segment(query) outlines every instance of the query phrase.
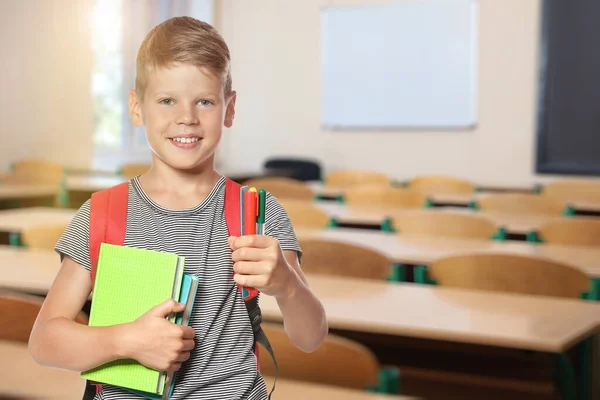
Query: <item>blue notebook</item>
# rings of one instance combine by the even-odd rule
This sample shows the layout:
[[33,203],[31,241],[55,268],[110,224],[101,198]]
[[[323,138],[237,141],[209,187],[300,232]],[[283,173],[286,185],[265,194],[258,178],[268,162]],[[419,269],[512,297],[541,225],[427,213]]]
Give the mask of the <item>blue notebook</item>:
[[[183,275],[182,286],[180,294],[179,302],[187,305],[184,310],[176,315],[175,323],[181,325],[188,326],[191,316],[198,286],[198,277],[192,274],[184,273]],[[166,400],[171,397],[174,389],[175,372],[168,372],[165,382],[165,389],[162,396],[155,393],[143,392],[130,389],[125,389],[136,394],[152,400]]]

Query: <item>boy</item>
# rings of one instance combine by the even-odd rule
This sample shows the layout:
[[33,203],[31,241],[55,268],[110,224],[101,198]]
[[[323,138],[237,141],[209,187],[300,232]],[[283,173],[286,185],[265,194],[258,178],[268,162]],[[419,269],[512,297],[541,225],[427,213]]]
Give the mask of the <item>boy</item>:
[[[149,171],[130,181],[125,245],[180,254],[186,258],[185,271],[199,275],[199,289],[189,328],[171,323],[164,318],[168,313],[181,311],[183,306],[173,301],[164,301],[132,323],[106,327],[89,327],[73,322],[91,292],[89,237],[89,200],[78,212],[56,246],[63,260],[61,269],[49,292],[32,332],[29,344],[31,355],[39,364],[80,371],[86,370],[118,358],[132,358],[149,367],[160,370],[179,370],[172,399],[267,399],[267,389],[257,369],[257,362],[253,350],[253,333],[245,305],[236,284],[254,287],[266,295],[275,296],[283,316],[285,328],[291,341],[300,349],[309,352],[317,348],[328,333],[323,307],[308,287],[298,261],[299,247],[288,216],[274,197],[267,195],[265,236],[228,237],[224,213],[225,178],[213,169],[214,154],[224,127],[231,127],[234,118],[236,94],[231,88],[229,49],[220,35],[210,25],[188,17],[172,18],[155,27],[144,40],[137,55],[135,90],[130,91],[129,106],[131,120],[137,126],[143,125],[152,154],[152,166]],[[94,399],[134,399],[138,397],[112,385],[105,385]]]

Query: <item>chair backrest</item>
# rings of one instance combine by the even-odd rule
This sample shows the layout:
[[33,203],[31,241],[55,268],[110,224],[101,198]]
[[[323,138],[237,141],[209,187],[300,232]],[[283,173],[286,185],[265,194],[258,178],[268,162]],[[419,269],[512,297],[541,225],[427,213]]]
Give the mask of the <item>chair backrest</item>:
[[65,168],[60,164],[44,160],[32,159],[25,159],[14,162],[13,172],[7,175],[3,181],[4,184],[39,184],[55,186],[59,186],[63,181],[65,173]]
[[590,289],[590,279],[585,273],[568,265],[539,258],[508,254],[467,254],[442,258],[429,265],[428,272],[429,278],[435,280],[440,285],[467,289],[539,295],[568,298],[581,298],[582,294]]
[[543,186],[542,193],[546,195],[560,198],[568,202],[580,200],[600,200],[600,180],[582,179],[561,179],[549,183]]
[[425,175],[423,176],[418,176],[412,179],[409,184],[409,188],[415,190],[431,195],[434,194],[472,194],[476,189],[474,184],[466,180],[455,177],[440,175]]
[[121,168],[121,174],[127,179],[131,179],[148,171],[151,165],[147,163],[130,163],[128,164],[124,164]]
[[319,181],[322,177],[322,169],[320,163],[314,160],[295,158],[269,158],[264,165],[265,169],[276,170],[285,170],[288,177],[302,181]]
[[[0,340],[14,341],[18,342],[27,343],[33,326],[43,303],[43,297],[30,295],[22,293],[4,290],[0,290]],[[86,325],[88,322],[88,318],[84,313],[80,313],[76,319],[76,322]]]
[[[282,325],[270,323],[263,323],[263,328],[276,354],[280,378],[323,384],[362,390],[368,386],[377,384],[380,365],[375,355],[367,348],[361,344],[345,338],[330,333],[317,350],[310,353],[303,352],[295,347],[288,337]],[[275,370],[271,358],[263,355],[260,359],[260,372],[266,376],[275,376]],[[268,354],[263,350],[261,354]]]
[[303,271],[307,273],[314,274],[332,275],[380,280],[384,280],[390,276],[392,272],[392,261],[383,254],[375,250],[353,244],[343,242],[320,239],[300,239],[299,243],[302,250],[302,259],[301,263]]
[[562,218],[550,221],[543,224],[539,227],[537,232],[540,239],[548,243],[566,245],[595,246],[600,246],[600,219],[596,218],[583,218],[578,217],[574,218]]
[[21,233],[21,241],[24,246],[34,249],[42,249],[53,250],[56,244],[61,236],[67,228],[67,224],[49,224],[47,225],[39,225],[24,229]]
[[500,193],[498,194],[492,194],[484,196],[477,200],[477,204],[482,211],[495,211],[515,214],[519,213],[526,214],[535,214],[553,216],[559,216],[568,208],[568,204],[564,201],[554,197],[534,194],[518,193]]
[[494,235],[498,230],[494,222],[490,219],[480,215],[457,212],[426,210],[421,211],[415,210],[416,211],[407,212],[392,216],[392,227],[401,234],[413,235],[436,236],[459,238],[480,239],[492,239]]
[[314,199],[315,195],[311,189],[303,181],[282,177],[265,177],[261,178],[251,179],[243,183],[246,185],[260,189],[264,189],[279,199],[292,199],[306,201],[310,201]]
[[338,170],[340,171],[335,171],[328,174],[325,180],[325,185],[330,187],[343,188],[348,188],[357,184],[364,185],[378,185],[389,186],[391,183],[391,178],[383,173],[365,170]]
[[283,199],[281,203],[290,218],[292,225],[296,228],[307,228],[322,229],[328,226],[330,219],[329,215],[324,211],[311,202],[295,200]]
[[373,185],[355,185],[345,191],[344,196],[345,201],[350,205],[368,205],[392,207],[405,208],[422,208],[427,202],[427,196],[423,193],[416,191],[402,188]]

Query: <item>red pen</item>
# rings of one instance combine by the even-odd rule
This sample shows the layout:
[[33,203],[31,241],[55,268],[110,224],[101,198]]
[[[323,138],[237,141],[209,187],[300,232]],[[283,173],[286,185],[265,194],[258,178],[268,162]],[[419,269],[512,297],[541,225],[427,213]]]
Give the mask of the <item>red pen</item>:
[[257,192],[255,188],[250,188],[244,195],[244,235],[256,235],[256,225],[258,214],[258,199]]

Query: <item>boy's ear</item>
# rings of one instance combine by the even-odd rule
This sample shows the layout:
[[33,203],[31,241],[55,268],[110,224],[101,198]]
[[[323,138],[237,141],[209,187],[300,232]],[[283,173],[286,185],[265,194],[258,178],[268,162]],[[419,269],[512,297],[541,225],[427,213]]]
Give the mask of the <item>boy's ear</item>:
[[224,121],[224,126],[227,128],[231,128],[234,119],[235,113],[235,104],[237,95],[235,91],[233,91],[228,102],[226,109]]
[[140,102],[137,97],[135,90],[131,89],[129,92],[128,104],[129,108],[129,112],[130,118],[135,127],[139,127],[143,126],[143,121]]

